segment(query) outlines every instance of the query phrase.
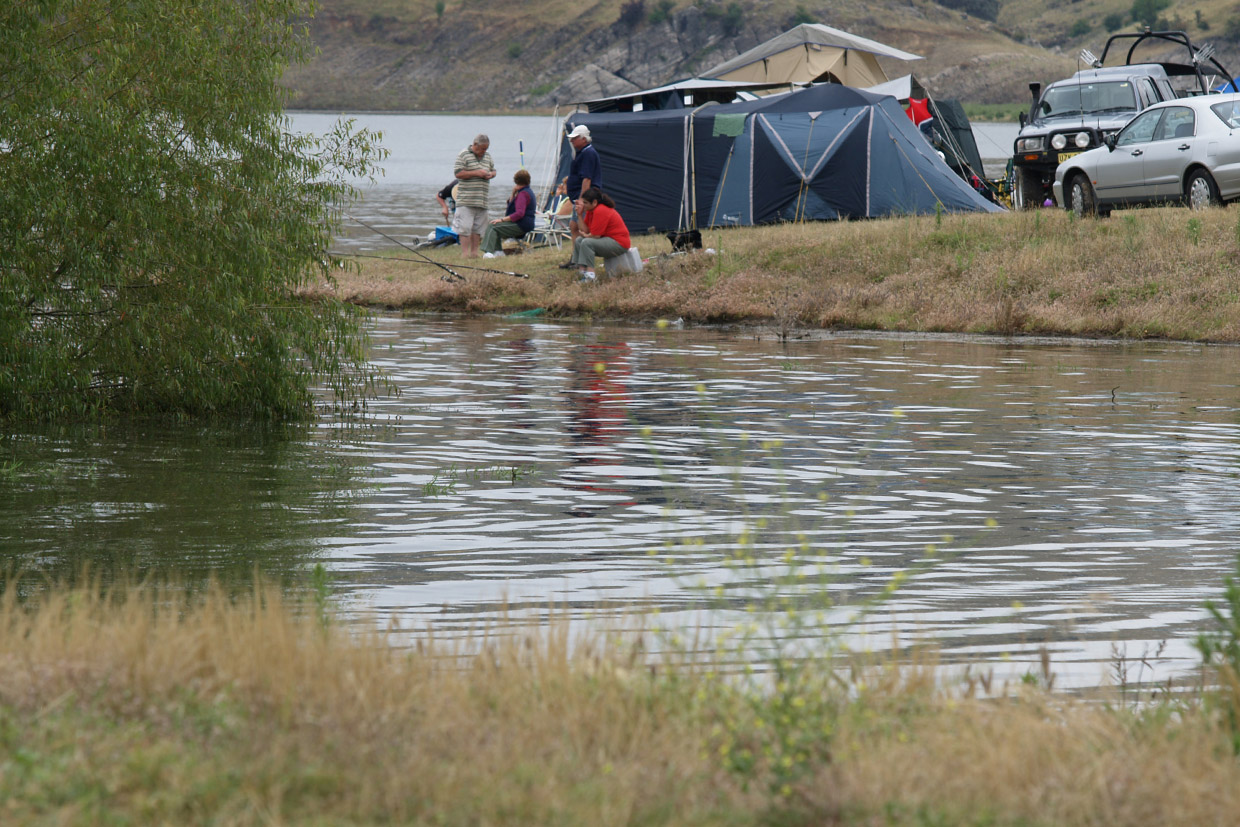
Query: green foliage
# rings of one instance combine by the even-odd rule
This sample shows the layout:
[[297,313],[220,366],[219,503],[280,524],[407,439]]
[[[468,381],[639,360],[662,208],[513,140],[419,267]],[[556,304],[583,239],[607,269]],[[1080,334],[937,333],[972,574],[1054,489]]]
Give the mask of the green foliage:
[[507,53],[509,58],[514,60],[520,57],[523,51],[523,47],[521,43],[516,41],[509,42],[507,49]]
[[702,7],[704,16],[708,19],[718,21],[726,36],[735,36],[743,25],[744,15],[743,7],[737,2],[731,2],[726,7],[718,3],[710,3]]
[[631,27],[636,25],[642,20],[645,15],[645,11],[644,0],[629,0],[622,4],[620,9],[619,22]]
[[795,10],[790,20],[790,26],[794,27],[799,25],[817,22],[816,17],[809,12],[802,6],[798,5]]
[[1000,5],[999,0],[938,0],[939,4],[947,8],[954,9],[979,18],[993,22],[997,20]]
[[1028,111],[1028,106],[1014,103],[993,104],[963,103],[966,115],[970,121],[999,122],[1018,122],[1020,113]]
[[[1214,630],[1200,633],[1195,644],[1202,656],[1204,665],[1215,672],[1218,678],[1218,685],[1213,695],[1228,731],[1233,751],[1240,756],[1240,580],[1230,576],[1225,578],[1222,605],[1209,600],[1205,606],[1214,623]],[[1240,575],[1240,556],[1237,560],[1237,574]]]
[[359,316],[339,302],[311,303],[294,298],[297,287],[330,277],[335,263],[327,252],[343,206],[354,194],[349,177],[369,174],[381,153],[372,135],[343,124],[321,139],[289,134],[278,81],[288,63],[306,58],[309,50],[303,0],[206,0],[189,4],[174,0],[32,0],[0,7],[0,243],[0,418],[66,418],[118,412],[287,418],[310,412],[312,383],[324,382],[346,403],[355,403],[371,386]]
[[1146,26],[1155,27],[1161,13],[1171,5],[1171,0],[1133,0],[1130,13],[1135,21]]
[[309,584],[314,603],[316,616],[321,626],[325,629],[330,626],[332,621],[331,602],[331,579],[322,563],[316,563],[310,573]]
[[1195,217],[1188,220],[1187,229],[1188,237],[1191,243],[1196,246],[1200,244],[1202,232],[1202,223],[1200,219]]
[[1226,40],[1233,42],[1240,42],[1240,13],[1229,18],[1224,26],[1222,37]]
[[1069,37],[1080,37],[1089,34],[1092,30],[1092,25],[1089,20],[1082,18],[1074,22],[1069,31]]
[[1105,16],[1103,20],[1103,27],[1106,32],[1116,32],[1123,26],[1125,17],[1119,13],[1112,13]]
[[435,4],[435,11],[437,19],[441,20],[443,16],[446,9],[446,5],[445,0],[438,0]]
[[653,24],[661,23],[669,19],[671,12],[674,7],[674,2],[671,0],[658,0],[656,6],[649,12],[648,21]]

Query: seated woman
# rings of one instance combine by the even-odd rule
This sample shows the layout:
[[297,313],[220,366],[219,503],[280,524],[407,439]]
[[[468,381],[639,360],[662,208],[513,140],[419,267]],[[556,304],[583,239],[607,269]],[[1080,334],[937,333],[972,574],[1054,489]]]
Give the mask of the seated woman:
[[535,198],[529,186],[531,178],[527,170],[521,169],[514,174],[514,187],[503,218],[492,220],[483,235],[480,246],[486,258],[503,257],[502,242],[508,238],[520,238],[534,229],[535,223]]
[[594,264],[596,256],[608,259],[625,254],[630,246],[630,235],[611,198],[592,186],[581,194],[578,212],[585,234],[578,237],[574,243],[572,263],[578,267],[583,279],[589,280],[594,278]]
[[547,211],[549,216],[553,217],[568,216],[572,214],[572,204],[567,194],[567,186],[563,181],[558,184],[554,194],[550,200]]

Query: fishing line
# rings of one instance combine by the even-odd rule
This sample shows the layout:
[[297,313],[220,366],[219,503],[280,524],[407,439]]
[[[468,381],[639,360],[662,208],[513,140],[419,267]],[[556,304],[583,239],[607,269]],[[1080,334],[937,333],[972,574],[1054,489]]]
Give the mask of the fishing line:
[[418,256],[426,262],[440,268],[453,277],[452,279],[442,278],[447,281],[465,281],[464,277],[451,268],[427,256],[416,249],[394,238],[350,214],[346,211],[342,211],[345,216],[367,229],[411,252]]
[[[441,267],[446,267],[412,248],[407,248],[422,256],[424,260],[403,258],[391,256],[339,251],[329,251],[327,254],[342,258],[369,258],[419,264],[431,264]],[[531,278],[528,274],[511,271],[505,271],[496,269],[463,265],[456,265],[457,268],[512,276],[520,278]]]

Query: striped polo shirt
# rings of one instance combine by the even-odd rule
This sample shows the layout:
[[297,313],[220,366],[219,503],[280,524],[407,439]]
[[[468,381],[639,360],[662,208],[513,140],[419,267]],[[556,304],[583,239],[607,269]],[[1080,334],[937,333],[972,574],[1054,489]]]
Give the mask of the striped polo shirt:
[[[490,179],[484,178],[459,179],[458,191],[456,199],[458,206],[487,209]],[[468,147],[459,153],[454,166],[454,172],[479,170],[494,171],[495,167],[489,152],[484,152],[481,158],[475,156],[471,148]]]

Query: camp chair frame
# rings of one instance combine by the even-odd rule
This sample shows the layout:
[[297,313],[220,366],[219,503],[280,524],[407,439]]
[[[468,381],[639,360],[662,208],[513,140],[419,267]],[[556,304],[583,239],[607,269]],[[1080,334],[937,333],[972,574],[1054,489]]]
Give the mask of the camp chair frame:
[[568,240],[570,236],[567,216],[558,216],[547,213],[539,213],[538,218],[544,219],[546,223],[542,226],[537,226],[522,238],[522,243],[530,247],[539,246],[554,246],[557,250],[562,248],[564,242]]

